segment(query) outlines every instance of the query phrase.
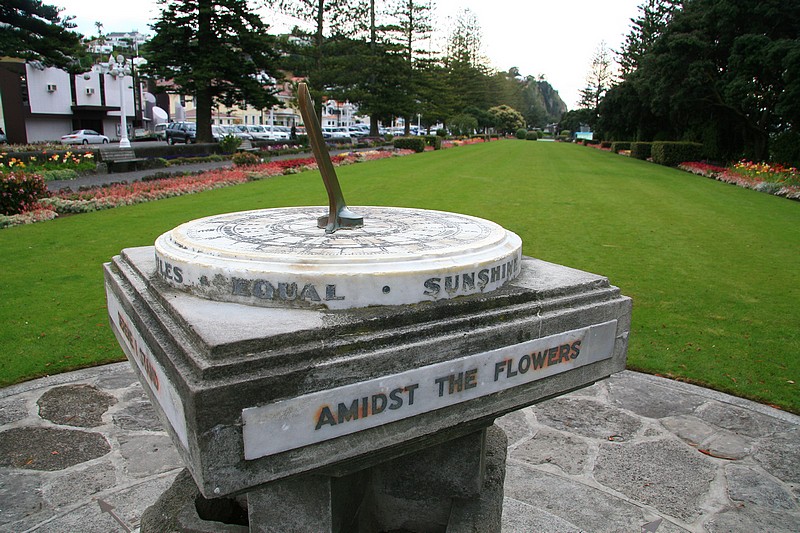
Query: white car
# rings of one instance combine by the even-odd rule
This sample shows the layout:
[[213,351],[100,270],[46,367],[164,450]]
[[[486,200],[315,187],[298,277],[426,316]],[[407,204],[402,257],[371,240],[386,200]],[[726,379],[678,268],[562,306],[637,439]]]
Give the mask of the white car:
[[243,126],[250,135],[256,140],[272,140],[271,134],[263,126],[257,125],[250,125],[246,126]]
[[369,127],[365,128],[356,126],[350,126],[348,129],[349,135],[352,137],[365,137],[369,135]]
[[342,127],[326,127],[322,128],[323,138],[351,138],[348,128]]
[[64,144],[105,144],[109,143],[109,138],[93,130],[87,129],[82,129],[80,130],[76,130],[67,135],[61,136],[61,142]]
[[253,136],[245,130],[244,131],[244,126],[238,125],[239,126],[231,125],[220,125],[219,128],[223,131],[225,135],[232,135],[240,138],[244,140],[253,140]]
[[265,125],[261,127],[268,133],[270,140],[276,141],[288,140],[290,136],[290,133],[284,130],[282,126],[271,126]]

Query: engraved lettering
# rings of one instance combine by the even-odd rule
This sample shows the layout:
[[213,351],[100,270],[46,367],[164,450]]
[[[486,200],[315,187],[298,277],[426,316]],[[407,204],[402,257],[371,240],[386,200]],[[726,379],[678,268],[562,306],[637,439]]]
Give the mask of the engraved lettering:
[[312,284],[306,284],[303,288],[300,294],[300,299],[304,300],[317,301],[315,302],[321,301],[321,299],[315,288]]
[[479,271],[478,276],[479,281],[478,286],[482,291],[489,282],[489,269],[483,269]]
[[[384,393],[378,393],[353,399],[352,401],[338,403],[335,411],[327,404],[321,405],[315,416],[315,431],[325,426],[333,426],[366,418],[383,413],[388,407],[389,411],[400,409],[406,405],[410,406],[414,404],[414,392],[419,387],[419,383],[393,389],[388,395]],[[473,377],[469,376],[465,379],[465,388],[472,387]],[[407,404],[402,396],[407,393]]]
[[319,430],[322,425],[327,424],[333,426],[337,423],[335,418],[329,406],[325,404],[321,410],[316,423],[315,430]]
[[248,280],[237,278],[232,278],[232,294],[239,296],[251,296],[250,289],[250,281]]
[[297,299],[298,294],[297,283],[278,283],[278,290],[279,298],[284,301],[292,301]]
[[326,295],[325,300],[328,301],[339,300],[343,300],[346,298],[343,296],[336,296],[336,284],[327,284],[326,287]]
[[427,296],[436,296],[440,292],[441,288],[440,284],[441,278],[430,278],[423,283],[426,289],[423,294]]
[[445,276],[445,288],[446,292],[452,296],[454,293],[458,291],[459,283],[459,276],[458,275],[454,276]]
[[258,298],[263,299],[274,299],[275,288],[272,284],[267,281],[262,280],[258,280],[253,284],[252,291],[252,295]]

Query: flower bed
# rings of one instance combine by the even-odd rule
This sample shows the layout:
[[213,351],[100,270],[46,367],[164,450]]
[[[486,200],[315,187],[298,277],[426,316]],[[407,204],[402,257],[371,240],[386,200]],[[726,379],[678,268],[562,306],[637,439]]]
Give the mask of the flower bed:
[[[129,205],[209,190],[275,176],[296,173],[317,168],[314,158],[299,158],[275,161],[248,166],[238,166],[231,169],[219,169],[198,174],[98,187],[76,192],[65,190],[47,197],[41,198],[36,202],[27,202],[25,208],[21,214],[0,217],[0,227],[4,227],[53,219],[59,214],[76,214]],[[402,150],[388,151],[375,150],[340,154],[332,157],[333,164],[337,166],[413,154],[413,150]]]
[[741,161],[732,167],[725,168],[701,162],[686,162],[679,164],[678,168],[691,173],[742,187],[796,200],[800,200],[800,172],[794,167],[789,168],[778,165],[771,165],[764,163],[754,163],[747,161]]
[[42,150],[38,155],[31,155],[26,158],[13,156],[6,152],[0,152],[0,173],[7,174],[14,172],[45,174],[49,171],[65,171],[86,172],[95,170],[96,164],[94,153],[90,151],[81,151],[77,152],[69,151],[62,153],[50,153],[46,150]]
[[451,140],[443,140],[441,145],[442,149],[450,148],[455,147],[476,144],[486,142],[483,138],[469,138],[471,139]]

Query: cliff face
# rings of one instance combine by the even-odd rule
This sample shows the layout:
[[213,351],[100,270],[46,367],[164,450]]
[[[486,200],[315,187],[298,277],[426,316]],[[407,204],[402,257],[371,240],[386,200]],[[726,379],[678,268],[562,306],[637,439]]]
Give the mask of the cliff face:
[[524,94],[526,110],[524,114],[527,122],[530,127],[543,127],[548,124],[558,122],[563,114],[567,111],[567,106],[560,97],[557,91],[545,80],[541,77],[537,79],[530,75],[525,81],[525,87]]
[[567,110],[567,106],[560,97],[557,90],[556,90],[546,81],[542,80],[536,82],[536,83],[544,101],[544,106],[548,116],[548,122],[557,122]]

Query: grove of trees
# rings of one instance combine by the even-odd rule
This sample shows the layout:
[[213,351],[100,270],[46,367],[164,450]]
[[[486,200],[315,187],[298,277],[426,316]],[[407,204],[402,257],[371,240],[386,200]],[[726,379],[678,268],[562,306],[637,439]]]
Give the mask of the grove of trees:
[[371,115],[374,134],[379,120],[389,124],[395,118],[402,117],[407,128],[418,120],[425,128],[464,115],[474,117],[477,131],[496,126],[496,115],[488,112],[490,108],[506,105],[522,115],[530,128],[557,122],[567,107],[544,78],[522,77],[516,69],[504,74],[491,69],[480,51],[480,28],[473,14],[466,9],[455,19],[443,50],[433,49],[431,3],[418,0],[266,0],[273,12],[287,14],[299,22],[289,35],[269,36],[267,26],[243,0],[162,0],[163,12],[153,28],[155,36],[144,51],[150,73],[172,81],[178,89],[197,96],[199,137],[206,128],[206,108],[210,117],[210,101],[246,103],[257,108],[272,105],[272,84],[286,73],[307,79],[313,100],[319,105],[326,97],[356,103],[363,114]]
[[621,81],[608,90],[597,107],[596,129],[603,138],[623,140],[689,140],[703,143],[709,157],[723,162],[743,158],[762,161],[771,157],[780,162],[797,164],[800,157],[800,0],[646,0],[618,56],[622,68]]

